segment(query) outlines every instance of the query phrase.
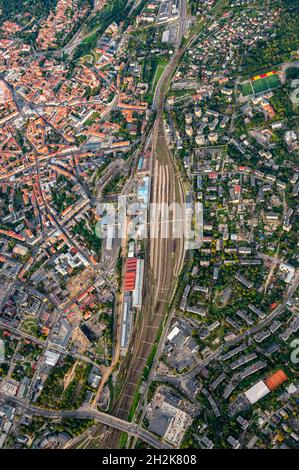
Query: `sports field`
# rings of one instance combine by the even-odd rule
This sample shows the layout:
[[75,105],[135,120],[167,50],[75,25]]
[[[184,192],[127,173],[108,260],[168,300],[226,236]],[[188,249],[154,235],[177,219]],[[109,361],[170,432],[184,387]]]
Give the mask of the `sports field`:
[[251,82],[255,93],[259,93],[276,88],[276,87],[280,86],[280,82],[279,78],[277,74],[266,77]]
[[264,78],[262,78],[255,80],[251,80],[242,84],[241,85],[241,91],[243,95],[244,96],[248,96],[252,94],[258,94],[278,87],[281,83],[280,82],[279,75],[275,74]]

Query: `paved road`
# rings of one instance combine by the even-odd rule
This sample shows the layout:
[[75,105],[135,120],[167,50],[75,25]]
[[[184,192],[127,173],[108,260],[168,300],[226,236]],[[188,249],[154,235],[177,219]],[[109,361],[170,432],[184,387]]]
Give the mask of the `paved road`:
[[[144,370],[148,367],[147,361],[155,343],[161,324],[167,322],[167,309],[173,290],[174,286],[183,264],[185,253],[185,242],[182,236],[175,239],[170,228],[168,238],[163,238],[162,234],[165,230],[165,224],[159,220],[154,226],[154,237],[150,238],[146,254],[146,263],[143,307],[132,336],[131,347],[123,364],[118,379],[121,386],[117,399],[112,410],[113,414],[127,420],[130,414],[133,402],[137,395]],[[184,53],[197,36],[198,32],[195,28],[183,46],[180,45],[185,22],[184,3],[182,2],[179,30],[178,41],[174,55],[162,74],[156,87],[153,106],[156,111],[156,116],[153,135],[151,177],[151,189],[150,202],[165,203],[169,205],[177,201],[181,206],[184,201],[184,186],[175,162],[169,150],[165,132],[163,114],[166,95],[173,75],[179,65]],[[115,432],[101,445],[111,447],[117,447],[120,435]],[[210,18],[201,22],[201,27],[214,19]],[[224,0],[220,0],[221,5]]]
[[[147,360],[154,345],[161,323],[166,317],[166,308],[171,295],[174,284],[182,266],[184,258],[184,241],[183,236],[175,241],[171,228],[159,220],[154,224],[149,224],[149,230],[151,231],[146,259],[146,267],[144,301],[141,315],[134,332],[130,350],[124,363],[121,379],[124,385],[120,394],[120,399],[116,402],[113,412],[117,416],[128,419],[135,395],[138,390],[143,372],[146,366]],[[157,112],[153,129],[152,156],[151,174],[152,178],[150,202],[158,204],[163,203],[169,205],[176,201],[182,205],[184,198],[182,183],[169,150],[165,134],[163,114],[166,93],[168,89],[168,85],[176,64],[176,59],[173,59],[166,68],[157,86],[154,101],[154,106]],[[115,433],[109,440],[110,445],[117,446],[119,436]],[[180,41],[183,28],[180,28],[179,41]],[[163,237],[169,228],[168,237]]]
[[10,400],[23,409],[26,409],[26,413],[30,413],[34,415],[41,416],[51,419],[69,418],[86,419],[93,419],[99,421],[105,425],[127,433],[141,439],[157,449],[169,449],[173,448],[169,444],[161,442],[151,433],[136,424],[125,421],[119,418],[99,411],[86,408],[82,408],[75,410],[54,411],[41,408],[31,405],[27,405],[25,401],[10,396]]
[[290,289],[288,297],[274,310],[263,320],[254,326],[243,333],[236,336],[233,340],[222,345],[206,358],[201,361],[196,365],[189,371],[183,374],[179,375],[156,375],[156,380],[166,380],[172,382],[178,386],[184,388],[184,382],[185,382],[197,376],[200,372],[202,368],[208,365],[211,361],[220,356],[224,348],[226,348],[235,344],[262,330],[277,317],[282,314],[288,302],[297,289],[299,284],[299,274],[297,274],[295,279]]

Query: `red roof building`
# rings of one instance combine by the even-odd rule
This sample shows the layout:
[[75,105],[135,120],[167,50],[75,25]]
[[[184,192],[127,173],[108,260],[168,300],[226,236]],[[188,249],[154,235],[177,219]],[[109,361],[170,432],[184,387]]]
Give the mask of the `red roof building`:
[[134,291],[136,282],[137,261],[137,258],[131,258],[127,260],[126,265],[126,269],[124,285],[124,290],[127,291]]

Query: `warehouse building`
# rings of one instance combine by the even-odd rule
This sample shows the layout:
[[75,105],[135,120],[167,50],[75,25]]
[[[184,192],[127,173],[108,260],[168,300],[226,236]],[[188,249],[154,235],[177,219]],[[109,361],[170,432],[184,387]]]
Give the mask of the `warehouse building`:
[[124,355],[128,346],[133,325],[133,308],[140,308],[142,304],[143,276],[144,278],[144,260],[134,257],[129,257],[126,262],[125,278],[124,283],[124,292],[123,315],[122,321],[121,344],[121,350]]
[[142,259],[138,259],[136,269],[136,275],[135,288],[132,295],[133,299],[133,307],[136,308],[140,308],[142,304],[142,291],[143,287],[144,267],[144,260]]
[[122,324],[121,337],[121,343],[120,345],[122,354],[123,353],[125,353],[127,349],[129,341],[132,328],[133,320],[133,316],[131,306],[131,294],[129,293],[125,293],[124,299],[123,310]]

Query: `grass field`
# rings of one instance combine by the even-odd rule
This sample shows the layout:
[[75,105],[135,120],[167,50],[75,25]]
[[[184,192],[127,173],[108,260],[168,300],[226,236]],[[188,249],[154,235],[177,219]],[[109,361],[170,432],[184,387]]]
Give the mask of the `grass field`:
[[39,331],[37,323],[38,322],[34,319],[27,319],[23,321],[21,328],[22,331],[33,336],[38,336],[38,331]]
[[278,87],[281,83],[279,78],[278,75],[273,75],[268,77],[259,79],[254,81],[246,82],[242,84],[241,85],[241,91],[243,95],[244,96],[248,96],[254,94],[258,94]]
[[80,58],[80,62],[84,64],[85,65],[89,63],[89,64],[93,65],[94,61],[94,56],[92,54],[88,54]]
[[154,93],[155,89],[162,74],[168,62],[169,61],[161,61],[158,65],[156,69],[156,70],[153,81],[151,89],[151,92]]
[[123,449],[126,448],[127,440],[128,442],[128,434],[124,432],[122,432],[118,443],[118,447],[119,449]]
[[252,86],[255,92],[255,93],[259,93],[276,88],[276,87],[280,86],[280,81],[278,75],[273,75],[268,77],[257,80],[252,82]]
[[251,84],[251,82],[247,82],[249,83],[245,83],[241,84],[241,91],[243,95],[243,96],[247,96],[253,94],[253,90]]

